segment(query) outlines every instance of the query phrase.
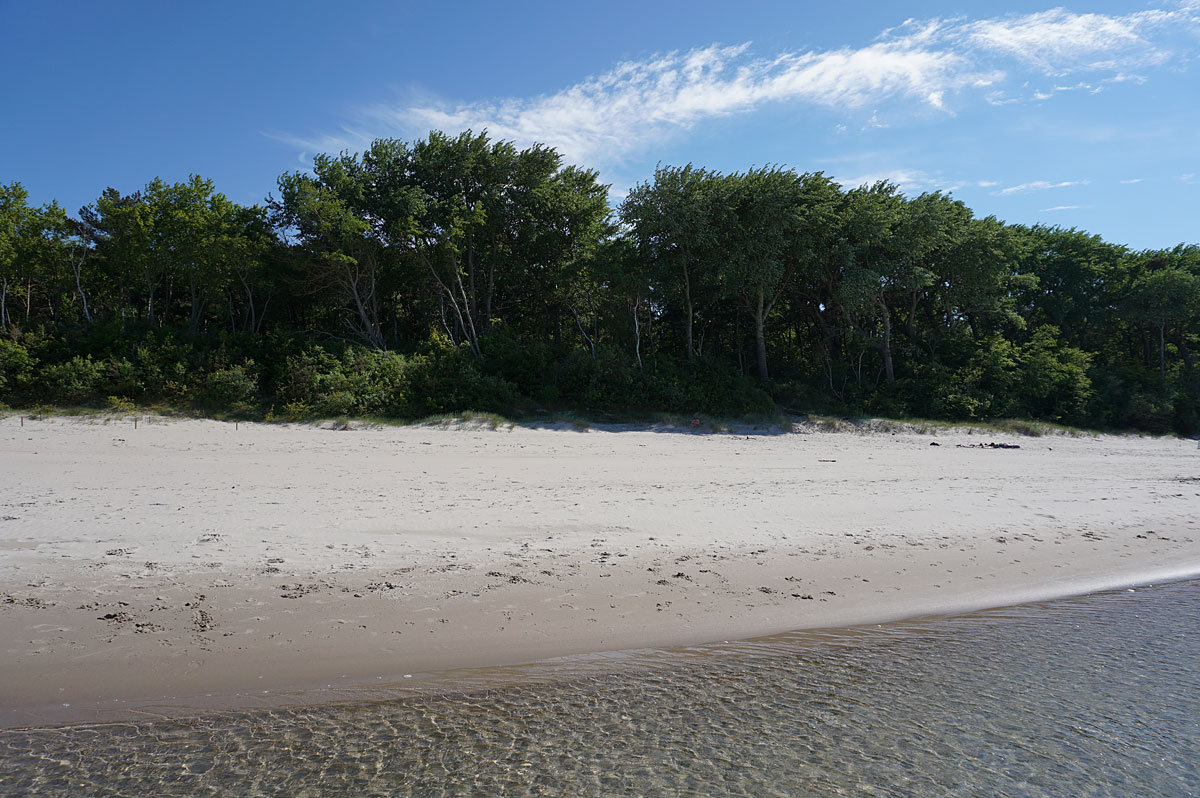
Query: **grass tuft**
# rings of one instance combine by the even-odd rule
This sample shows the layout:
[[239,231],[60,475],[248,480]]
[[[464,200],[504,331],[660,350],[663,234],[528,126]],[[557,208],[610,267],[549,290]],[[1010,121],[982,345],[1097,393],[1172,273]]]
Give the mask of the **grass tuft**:
[[797,423],[798,431],[817,432],[853,432],[863,434],[877,433],[930,435],[957,432],[970,435],[977,434],[1008,434],[1026,437],[1061,436],[1073,437],[1094,436],[1098,433],[1046,422],[1018,419],[1002,419],[990,421],[946,421],[905,418],[894,419],[865,417],[861,418],[845,418],[830,416],[809,415]]

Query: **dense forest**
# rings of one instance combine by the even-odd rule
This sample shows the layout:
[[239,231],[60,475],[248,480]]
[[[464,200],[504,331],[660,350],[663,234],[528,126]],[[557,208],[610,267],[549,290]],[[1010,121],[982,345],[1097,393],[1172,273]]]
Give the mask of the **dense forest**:
[[545,145],[523,149],[468,132],[415,141],[378,140],[363,153],[317,156],[312,171],[283,174],[265,204],[246,207],[230,201],[201,176],[174,185],[157,179],[130,195],[110,187],[73,217],[56,203],[33,208],[21,183],[0,184],[0,401],[9,405],[154,405],[251,417],[382,416],[410,418],[469,409],[526,415],[565,410],[624,417],[654,411],[731,416],[789,411],[960,419],[1028,418],[1093,427],[1189,432],[1200,428],[1200,246],[1135,252],[1079,230],[1008,225],[940,192],[909,197],[887,182],[846,190],[824,175],[771,167],[725,175],[693,166],[660,168],[613,209],[596,172],[570,165]]

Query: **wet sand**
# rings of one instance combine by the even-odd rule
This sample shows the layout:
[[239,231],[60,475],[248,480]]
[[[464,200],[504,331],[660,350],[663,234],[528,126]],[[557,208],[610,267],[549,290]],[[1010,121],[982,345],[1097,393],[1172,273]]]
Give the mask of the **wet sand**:
[[[365,683],[451,668],[499,665],[583,652],[696,643],[1005,605],[1200,574],[1200,453],[1192,441],[1113,436],[1020,438],[956,431],[930,435],[874,433],[703,434],[607,429],[362,428],[349,430],[160,419],[25,419],[10,415],[0,422],[0,725],[11,725],[142,704],[208,700],[250,704],[252,694]],[[1021,449],[959,448],[989,441],[1019,444]]]

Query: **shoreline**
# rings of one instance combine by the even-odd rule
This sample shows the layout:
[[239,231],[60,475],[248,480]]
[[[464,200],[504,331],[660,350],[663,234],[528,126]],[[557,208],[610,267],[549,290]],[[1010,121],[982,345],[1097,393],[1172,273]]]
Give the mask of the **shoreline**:
[[992,436],[1023,448],[1000,451],[956,448],[981,437],[952,429],[935,435],[814,433],[692,435],[642,431],[481,430],[410,427],[341,431],[308,427],[149,419],[138,428],[89,420],[0,418],[0,482],[9,486],[0,498],[0,727],[207,697],[372,684],[382,679],[607,651],[682,646],[1005,606],[1200,574],[1200,458],[1190,441],[1100,436],[1093,438]]
[[589,677],[659,667],[671,657],[729,655],[732,646],[734,656],[752,648],[756,654],[779,639],[794,642],[799,636],[810,636],[809,644],[818,645],[843,635],[874,631],[885,626],[909,627],[941,620],[1051,602],[1097,596],[1125,590],[1146,590],[1179,583],[1200,582],[1200,569],[1160,574],[1155,579],[1096,583],[1098,587],[1080,592],[1044,594],[1034,593],[1014,603],[981,605],[916,615],[866,617],[861,621],[836,625],[816,626],[733,639],[609,650],[586,651],[515,662],[485,662],[411,674],[397,673],[306,684],[282,685],[267,689],[110,699],[94,703],[9,707],[0,707],[0,732],[126,723],[136,721],[198,718],[216,714],[397,701],[406,699],[500,689],[517,684],[542,684],[584,675]]

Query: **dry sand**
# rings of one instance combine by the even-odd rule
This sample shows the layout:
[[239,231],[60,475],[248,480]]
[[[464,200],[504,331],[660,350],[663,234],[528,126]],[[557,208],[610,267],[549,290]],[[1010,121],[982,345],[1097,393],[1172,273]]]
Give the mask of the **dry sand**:
[[[954,431],[936,435],[835,433],[735,434],[609,430],[383,428],[338,430],[311,427],[152,419],[24,419],[8,415],[0,426],[0,725],[40,722],[149,703],[178,704],[210,694],[237,702],[256,694],[395,679],[450,668],[505,664],[583,652],[695,643],[975,609],[1181,577],[1200,572],[1200,453],[1193,441],[1112,436],[1020,438]],[[1017,451],[958,448],[989,439],[1019,443]]]

